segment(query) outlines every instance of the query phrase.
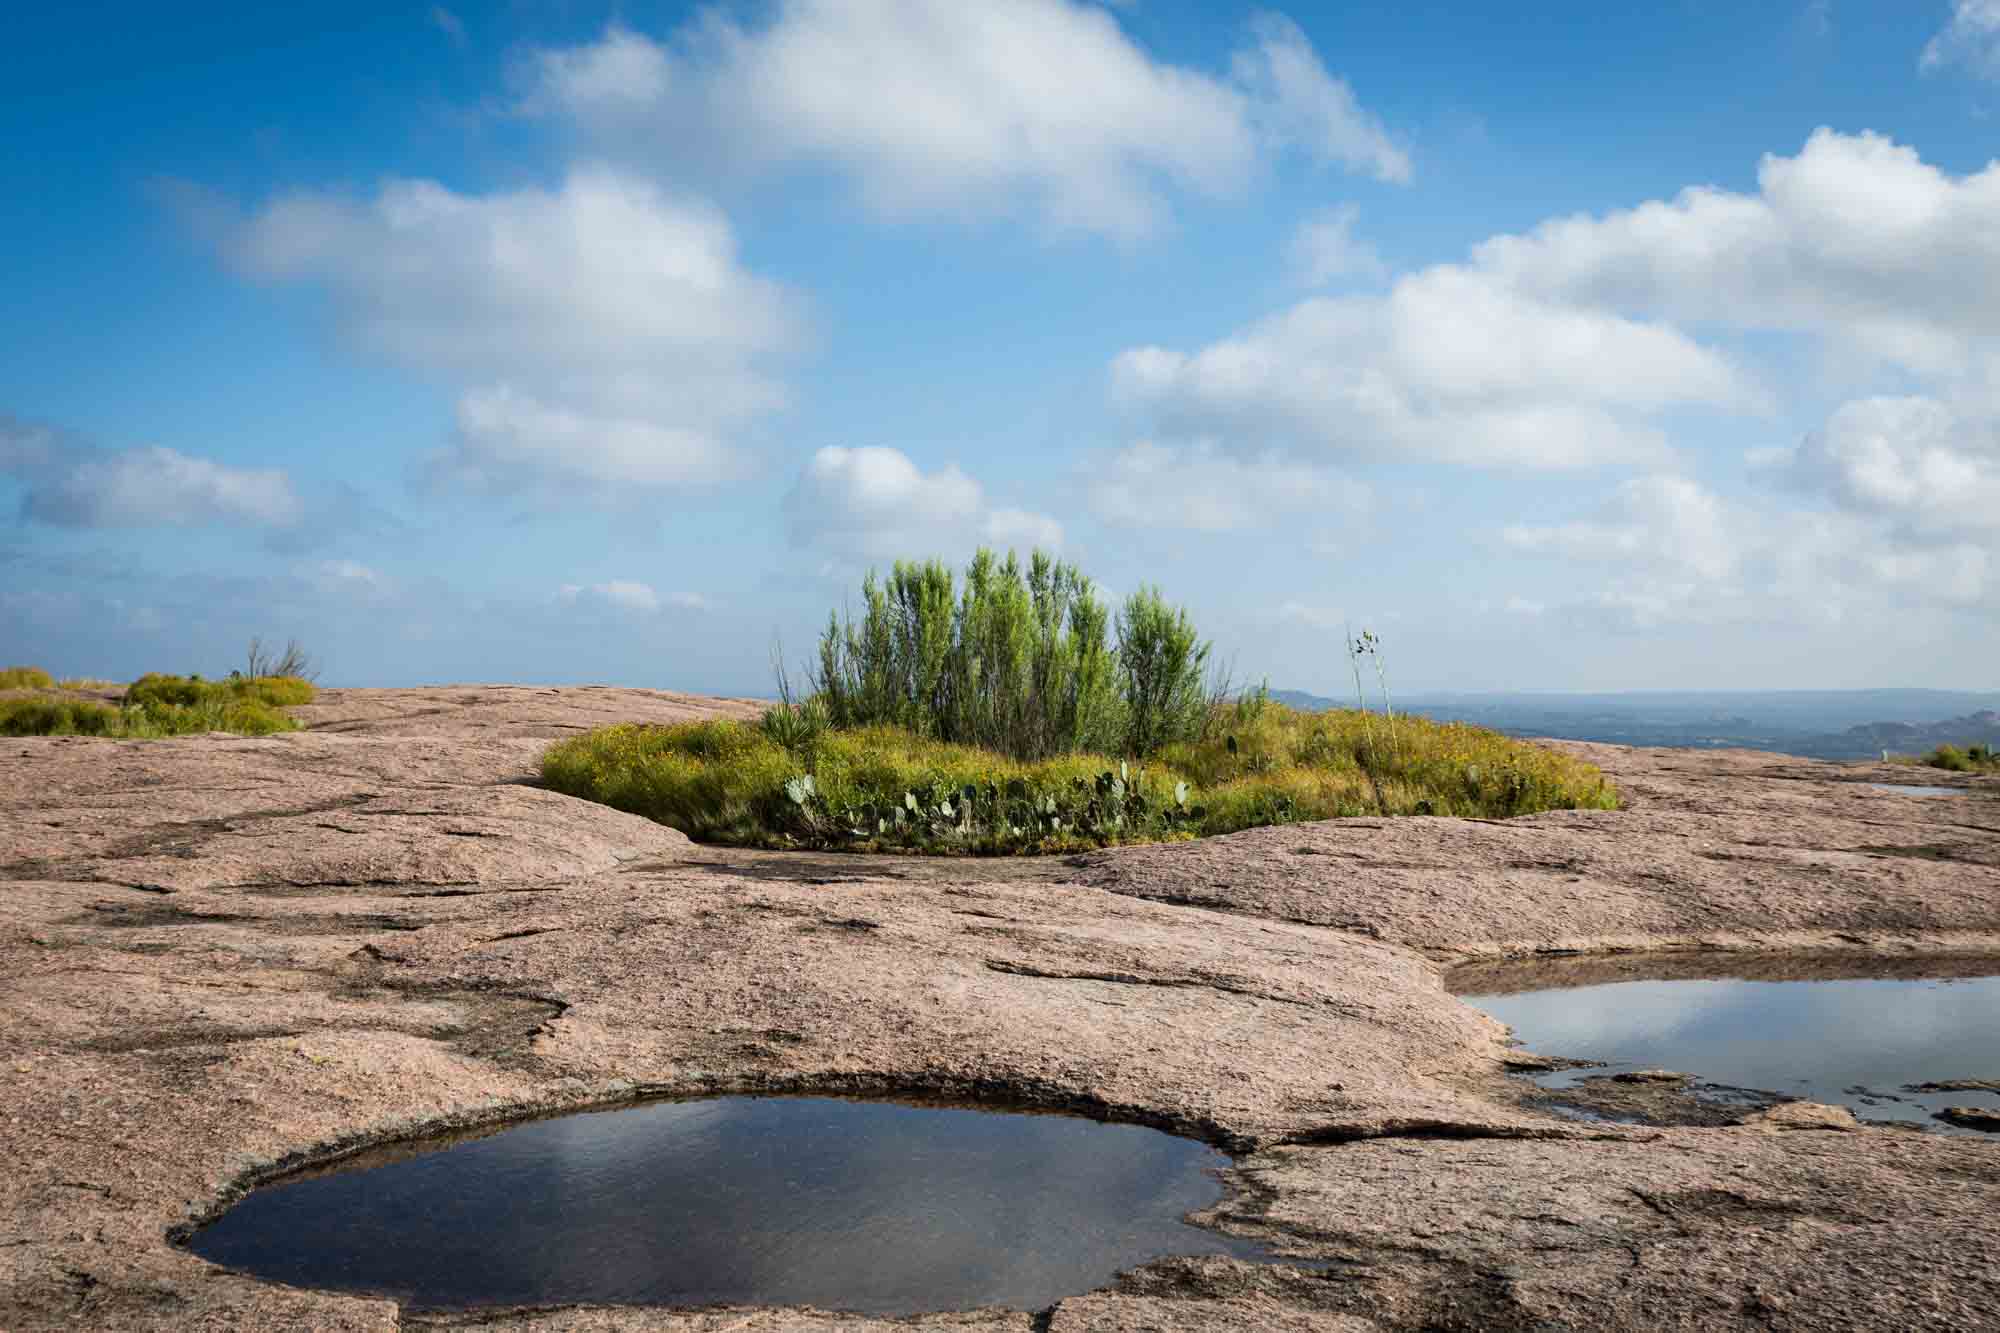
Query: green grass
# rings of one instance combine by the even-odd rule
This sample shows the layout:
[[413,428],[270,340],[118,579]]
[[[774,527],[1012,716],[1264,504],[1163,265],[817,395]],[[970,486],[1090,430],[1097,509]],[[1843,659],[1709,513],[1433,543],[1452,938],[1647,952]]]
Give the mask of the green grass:
[[54,681],[48,672],[38,667],[14,666],[0,669],[0,690],[25,689],[48,689],[53,687]]
[[209,703],[258,702],[275,708],[308,703],[315,697],[315,687],[304,679],[286,676],[246,677],[236,673],[223,680],[207,681],[198,676],[178,676],[148,673],[129,685],[124,697],[124,705],[198,707]]
[[128,688],[120,706],[51,694],[0,701],[0,736],[63,735],[153,739],[214,731],[259,735],[298,729],[299,723],[281,710],[286,706],[311,701],[314,691],[311,683],[292,677],[234,678],[211,682],[199,678],[148,674]]
[[658,820],[702,841],[751,846],[990,853],[1054,852],[1122,843],[1182,839],[1295,821],[1380,813],[1506,816],[1552,809],[1617,808],[1617,793],[1594,766],[1480,728],[1348,711],[1315,714],[1261,704],[1219,707],[1209,739],[1167,746],[1153,761],[1135,765],[1088,753],[1021,762],[991,751],[933,741],[887,726],[825,731],[789,749],[758,724],[726,721],[662,726],[619,724],[561,742],[545,752],[541,775],[550,788]]

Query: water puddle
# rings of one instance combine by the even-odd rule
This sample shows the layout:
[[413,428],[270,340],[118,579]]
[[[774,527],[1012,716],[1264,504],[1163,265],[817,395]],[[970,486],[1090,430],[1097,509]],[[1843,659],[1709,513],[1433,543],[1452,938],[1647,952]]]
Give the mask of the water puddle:
[[1968,788],[1950,786],[1867,783],[1866,786],[1874,790],[1895,794],[1911,796],[1963,796],[1971,794]]
[[1119,1270],[1167,1255],[1226,1254],[1267,1260],[1263,1249],[1181,1220],[1221,1199],[1225,1155],[1201,1143],[1143,1127],[1061,1116],[818,1098],[719,1097],[536,1120],[441,1148],[421,1145],[257,1189],[188,1242],[194,1253],[229,1268],[293,1285],[389,1295],[417,1308],[582,1303],[805,1305],[882,1315],[999,1306],[1031,1310],[1103,1285]]
[[1560,1108],[1569,1089],[1580,1112],[1617,1119],[1619,1097],[1640,1095],[1642,1071],[1661,1070],[1691,1075],[1686,1090],[1710,1105],[1751,1105],[1797,1099],[1846,1106],[1862,1119],[1910,1124],[1950,1133],[1979,1133],[1935,1118],[1946,1107],[1973,1107],[2000,1114],[2000,974],[2000,964],[1990,958],[1929,965],[1955,975],[1909,976],[1921,964],[1875,965],[1866,976],[1829,977],[1830,967],[1772,960],[1750,966],[1751,975],[1723,976],[1642,975],[1643,961],[1580,961],[1565,979],[1563,967],[1471,969],[1452,979],[1463,1000],[1511,1025],[1516,1042],[1538,1055],[1593,1062],[1593,1067],[1557,1069],[1532,1076]]

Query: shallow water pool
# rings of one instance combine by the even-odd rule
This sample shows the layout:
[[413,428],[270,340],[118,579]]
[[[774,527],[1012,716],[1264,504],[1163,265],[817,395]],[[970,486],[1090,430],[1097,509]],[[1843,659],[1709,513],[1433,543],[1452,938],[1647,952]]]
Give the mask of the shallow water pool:
[[718,1097],[537,1120],[436,1150],[411,1151],[261,1188],[191,1238],[190,1249],[217,1264],[294,1285],[386,1294],[418,1307],[575,1303],[646,1304],[801,1304],[874,1313],[907,1313],[997,1305],[1031,1310],[1104,1284],[1118,1270],[1166,1255],[1223,1254],[1265,1258],[1256,1246],[1184,1223],[1183,1215],[1217,1202],[1227,1158],[1204,1144],[1143,1127],[1073,1117],[819,1098]]
[[1895,794],[1913,796],[1963,796],[1971,794],[1968,788],[1951,786],[1869,783],[1865,785],[1874,790]]
[[1914,1084],[2000,1080],[2000,976],[1941,978],[1867,978],[1765,981],[1720,978],[1640,980],[1501,994],[1463,994],[1460,998],[1512,1026],[1516,1041],[1537,1054],[1602,1062],[1602,1067],[1561,1070],[1535,1076],[1537,1084],[1557,1089],[1622,1071],[1659,1068],[1693,1075],[1697,1093],[1727,1098],[1733,1090],[1754,1089],[1790,1098],[1845,1105],[1861,1118],[1914,1123],[1947,1132],[1970,1133],[1931,1118],[1945,1106],[2000,1106],[2000,1092],[1976,1088],[1919,1092]]

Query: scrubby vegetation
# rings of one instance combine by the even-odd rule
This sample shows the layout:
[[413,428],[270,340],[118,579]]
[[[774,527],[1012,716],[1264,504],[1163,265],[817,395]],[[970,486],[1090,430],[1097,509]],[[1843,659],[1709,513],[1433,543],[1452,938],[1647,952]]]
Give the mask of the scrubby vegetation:
[[105,681],[65,681],[60,691],[45,671],[18,667],[0,676],[1,683],[18,677],[23,683],[11,687],[39,690],[37,695],[0,700],[0,736],[69,735],[151,739],[213,731],[260,735],[297,729],[300,724],[281,710],[313,700],[316,687],[296,672],[310,669],[310,662],[293,642],[281,658],[264,653],[253,639],[249,655],[250,672],[234,671],[226,679],[209,681],[197,675],[183,676],[148,673],[127,687],[116,706],[62,691],[104,687]]
[[886,726],[825,730],[807,743],[788,747],[761,724],[730,721],[604,728],[557,744],[544,755],[541,774],[549,787],[661,821],[699,840],[741,845],[998,853],[1041,852],[1201,836],[1278,823],[1376,813],[1504,816],[1551,809],[1616,808],[1616,793],[1593,766],[1480,728],[1404,716],[1390,747],[1381,718],[1351,710],[1312,715],[1255,699],[1223,706],[1210,738],[1169,745],[1145,762],[1081,753],[1027,761]]
[[54,681],[48,672],[38,667],[24,666],[14,666],[0,669],[0,690],[37,689],[48,689],[53,687]]
[[0,736],[67,735],[152,739],[213,731],[258,735],[297,729],[300,723],[266,702],[250,697],[209,697],[187,705],[165,704],[116,707],[91,700],[48,695],[0,701]]
[[309,703],[315,696],[315,688],[309,681],[293,676],[246,676],[238,673],[220,681],[207,681],[198,676],[178,676],[148,673],[127,687],[123,700],[125,708],[142,707],[153,709],[173,707],[194,709],[248,703],[279,707]]
[[[796,699],[780,663],[780,703],[759,721],[609,726],[551,747],[541,774],[551,788],[656,819],[704,841],[756,846],[1021,853],[1195,837],[1279,823],[1363,814],[1510,815],[1560,808],[1616,808],[1617,795],[1594,767],[1480,728],[1391,715],[1382,679],[1383,709],[1306,713],[1269,702],[1261,689],[1234,697],[1208,667],[1213,654],[1186,614],[1146,587],[1111,617],[1077,569],[1036,553],[1027,566],[980,552],[960,589],[942,564],[897,564],[886,581],[866,580],[860,620],[830,619],[806,697]],[[1379,660],[1379,641],[1365,634],[1352,647]]]
[[[886,582],[870,574],[863,584],[861,620],[829,618],[810,685],[826,724],[842,729],[886,725],[901,727],[924,739],[981,747],[1022,761],[1086,752],[1147,755],[1166,743],[1194,739],[1227,683],[1205,679],[1212,648],[1200,640],[1186,612],[1169,606],[1154,588],[1141,588],[1129,597],[1114,620],[1077,567],[1035,552],[1025,569],[1011,553],[1003,562],[984,549],[969,563],[961,592],[949,567],[937,562],[895,564]],[[782,710],[797,709],[781,669]]]
[[1991,747],[1982,743],[1974,743],[1962,749],[1951,744],[1941,745],[1920,761],[1927,766],[1954,772],[1991,772],[2000,768],[2000,755]]
[[309,683],[317,680],[319,673],[317,665],[296,639],[288,640],[283,653],[274,653],[266,648],[261,638],[253,636],[248,645],[245,668],[239,672],[232,672],[232,677],[247,677],[252,679],[293,678]]

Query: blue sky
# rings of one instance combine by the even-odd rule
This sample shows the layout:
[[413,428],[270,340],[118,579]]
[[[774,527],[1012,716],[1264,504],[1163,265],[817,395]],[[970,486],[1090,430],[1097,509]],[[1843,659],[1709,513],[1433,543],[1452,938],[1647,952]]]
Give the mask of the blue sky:
[[961,559],[979,544],[1058,547],[1115,596],[1150,581],[1187,604],[1241,676],[1336,694],[1343,624],[1382,635],[1394,684],[1415,690],[1990,686],[2000,585],[2000,0],[1835,0],[1752,6],[1681,0],[1614,16],[1600,4],[1241,7],[1175,2],[832,0],[713,7],[521,3],[188,13],[143,6],[46,6],[12,20],[15,69],[0,96],[0,320],[0,656],[82,675],[228,668],[250,635],[304,640],[333,682],[596,681],[766,694],[774,640],[796,658],[866,569],[900,555]]

